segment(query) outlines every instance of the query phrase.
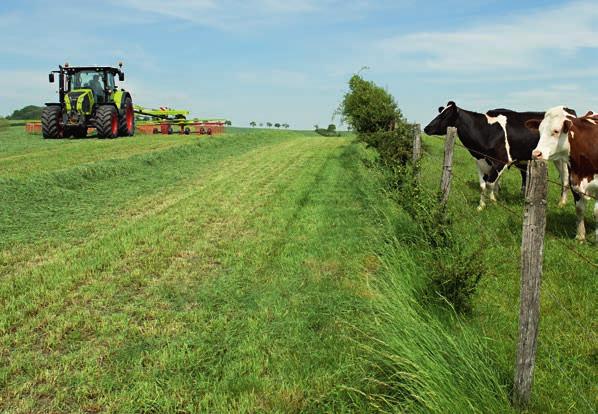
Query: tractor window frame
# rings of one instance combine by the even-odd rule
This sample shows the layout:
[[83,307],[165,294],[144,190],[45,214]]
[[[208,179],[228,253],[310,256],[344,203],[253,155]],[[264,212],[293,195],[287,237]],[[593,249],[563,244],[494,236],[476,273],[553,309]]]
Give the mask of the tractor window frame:
[[106,82],[105,84],[107,89],[111,91],[114,91],[116,88],[115,83],[114,74],[108,72],[107,74],[106,72]]
[[[94,74],[99,76],[98,80],[102,89],[105,89],[105,82],[104,78],[101,73],[91,70],[82,70],[72,73],[69,77],[69,90],[89,88],[92,88],[90,82],[92,81]],[[77,82],[74,81],[77,80]]]

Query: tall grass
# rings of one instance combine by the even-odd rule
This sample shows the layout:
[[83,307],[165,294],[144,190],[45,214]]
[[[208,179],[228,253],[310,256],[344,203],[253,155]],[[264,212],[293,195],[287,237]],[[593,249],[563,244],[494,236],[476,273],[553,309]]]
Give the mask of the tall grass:
[[355,328],[358,333],[363,380],[353,392],[367,401],[368,406],[375,411],[436,413],[455,412],[510,412],[507,383],[503,380],[505,373],[498,370],[489,342],[447,306],[439,306],[426,299],[430,282],[435,276],[434,269],[428,267],[430,255],[438,254],[421,225],[396,202],[396,194],[384,192],[389,173],[377,169],[371,161],[374,156],[370,151],[365,164],[371,166],[366,175],[378,178],[368,182],[368,190],[378,192],[375,211],[380,226],[386,228],[386,238],[382,244],[380,240],[371,248],[376,250],[379,266],[371,285],[373,292],[370,311],[372,315],[364,325]]

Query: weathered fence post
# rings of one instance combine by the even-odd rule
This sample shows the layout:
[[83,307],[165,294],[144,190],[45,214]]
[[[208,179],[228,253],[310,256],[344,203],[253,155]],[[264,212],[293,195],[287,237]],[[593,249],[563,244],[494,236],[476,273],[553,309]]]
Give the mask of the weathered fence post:
[[414,124],[413,127],[413,164],[417,166],[417,164],[421,158],[421,128],[420,124]]
[[443,210],[447,203],[450,191],[450,187],[452,178],[452,164],[454,144],[457,136],[457,129],[453,127],[447,128],[447,133],[445,141],[444,156],[443,168],[440,188],[441,194],[440,200]]
[[546,221],[547,179],[547,163],[543,161],[531,161],[528,166],[528,178],[526,190],[521,251],[520,313],[519,318],[519,338],[515,371],[513,395],[513,403],[518,408],[523,408],[529,403],[533,378],[539,321],[540,303],[540,293]]

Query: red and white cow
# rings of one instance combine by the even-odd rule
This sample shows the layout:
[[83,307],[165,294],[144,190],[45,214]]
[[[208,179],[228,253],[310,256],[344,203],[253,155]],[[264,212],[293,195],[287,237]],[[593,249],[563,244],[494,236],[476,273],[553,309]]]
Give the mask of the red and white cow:
[[[529,129],[538,129],[540,133],[540,139],[537,146],[532,153],[535,158],[551,160],[565,160],[569,162],[570,170],[570,180],[575,199],[577,218],[577,239],[583,241],[586,237],[584,215],[586,202],[593,198],[598,200],[598,118],[589,111],[585,116],[577,118],[568,113],[563,106],[548,109],[543,120],[531,120],[525,123]],[[596,201],[594,209],[594,216],[596,220],[596,236],[598,241],[598,201]]]

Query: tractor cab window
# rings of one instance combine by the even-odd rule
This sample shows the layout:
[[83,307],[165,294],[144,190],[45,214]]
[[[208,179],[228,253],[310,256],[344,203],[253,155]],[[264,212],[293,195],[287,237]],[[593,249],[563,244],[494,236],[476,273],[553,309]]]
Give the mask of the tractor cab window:
[[73,74],[71,81],[71,90],[76,89],[84,88],[88,88],[92,90],[94,95],[101,101],[103,100],[105,92],[104,91],[104,82],[102,74],[94,71],[81,71]]
[[108,73],[107,76],[107,87],[110,91],[114,91],[115,89],[115,83],[114,76],[112,73]]

